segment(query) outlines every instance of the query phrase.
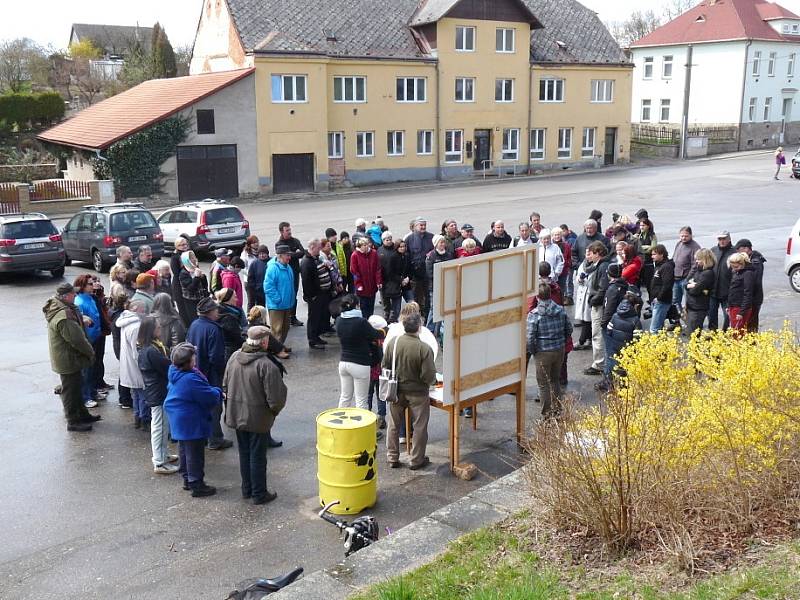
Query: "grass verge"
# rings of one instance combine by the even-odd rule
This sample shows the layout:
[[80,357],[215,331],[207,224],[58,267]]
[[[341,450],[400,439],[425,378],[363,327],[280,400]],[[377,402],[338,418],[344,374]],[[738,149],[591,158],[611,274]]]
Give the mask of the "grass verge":
[[531,515],[523,514],[500,525],[476,531],[453,542],[445,553],[433,562],[408,574],[391,579],[353,596],[351,600],[600,600],[626,599],[649,600],[736,600],[740,599],[791,600],[800,599],[800,543],[788,543],[770,547],[754,547],[727,573],[692,579],[664,564],[637,564],[625,559],[587,566],[577,565],[568,554],[557,560],[541,558],[545,554],[553,556],[552,546],[544,536],[531,536]]

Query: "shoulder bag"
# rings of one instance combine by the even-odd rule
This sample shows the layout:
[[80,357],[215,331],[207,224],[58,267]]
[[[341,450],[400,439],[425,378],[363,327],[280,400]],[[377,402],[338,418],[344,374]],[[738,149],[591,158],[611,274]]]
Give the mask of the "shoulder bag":
[[380,400],[389,403],[397,402],[398,383],[396,377],[396,357],[397,343],[400,336],[395,338],[392,354],[392,366],[391,370],[387,369],[382,369],[379,378],[379,389],[378,394]]

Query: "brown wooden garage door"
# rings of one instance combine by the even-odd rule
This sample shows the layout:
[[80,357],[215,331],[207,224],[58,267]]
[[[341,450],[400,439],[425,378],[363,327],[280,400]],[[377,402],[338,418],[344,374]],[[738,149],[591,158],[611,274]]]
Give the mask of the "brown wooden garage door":
[[282,193],[308,191],[314,191],[314,154],[272,154],[273,193]]
[[220,199],[238,197],[237,145],[205,145],[203,146],[179,146],[177,150],[178,180],[179,197],[181,201],[188,201],[209,198]]

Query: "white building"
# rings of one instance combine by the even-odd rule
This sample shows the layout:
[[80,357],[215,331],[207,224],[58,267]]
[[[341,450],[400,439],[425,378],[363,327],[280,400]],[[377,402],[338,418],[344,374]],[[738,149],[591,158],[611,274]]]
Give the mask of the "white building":
[[718,127],[733,131],[734,149],[770,147],[800,141],[800,110],[798,88],[800,81],[797,60],[800,55],[800,17],[776,4],[762,0],[704,0],[699,4],[631,45],[634,72],[631,123],[667,127],[679,131],[685,119],[688,129]]

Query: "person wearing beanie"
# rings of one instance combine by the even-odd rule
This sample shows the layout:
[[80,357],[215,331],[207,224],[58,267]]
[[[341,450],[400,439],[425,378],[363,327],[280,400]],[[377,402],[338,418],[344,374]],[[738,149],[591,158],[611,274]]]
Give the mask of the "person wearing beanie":
[[92,430],[92,423],[101,418],[89,412],[84,404],[82,394],[82,370],[88,368],[94,363],[95,357],[94,350],[84,330],[82,315],[74,303],[76,291],[72,285],[65,282],[58,286],[54,297],[49,298],[42,309],[47,323],[49,353],[52,370],[59,375],[61,381],[60,394],[68,431],[87,432]]
[[276,418],[286,404],[287,388],[283,380],[285,369],[268,351],[270,330],[262,325],[248,328],[246,339],[239,350],[234,353],[228,362],[222,387],[226,397],[225,421],[227,426],[235,430],[237,435],[242,497],[257,505],[266,504],[276,499],[277,494],[268,489],[266,478],[268,448],[283,445],[272,440],[270,433]]
[[170,355],[171,364],[168,371],[168,386],[163,408],[167,415],[172,438],[179,443],[179,470],[183,479],[183,489],[191,492],[192,497],[206,497],[216,493],[216,488],[205,483],[204,474],[206,441],[211,434],[214,415],[218,415],[221,410],[223,398],[222,390],[217,386],[211,385],[207,379],[196,367],[196,348],[190,343],[181,343],[173,349]]
[[153,276],[147,273],[141,273],[137,276],[135,285],[136,291],[131,299],[132,301],[137,300],[142,302],[145,307],[145,314],[149,314],[152,310],[155,293],[155,280]]
[[[225,339],[223,331],[218,322],[220,315],[219,304],[210,298],[205,298],[197,304],[198,318],[191,324],[187,332],[186,340],[195,348],[197,369],[204,375],[211,386],[221,387],[225,366]],[[211,421],[211,430],[208,439],[208,448],[214,450],[223,450],[232,446],[232,442],[224,438],[220,423],[221,411],[221,406],[214,409]]]

